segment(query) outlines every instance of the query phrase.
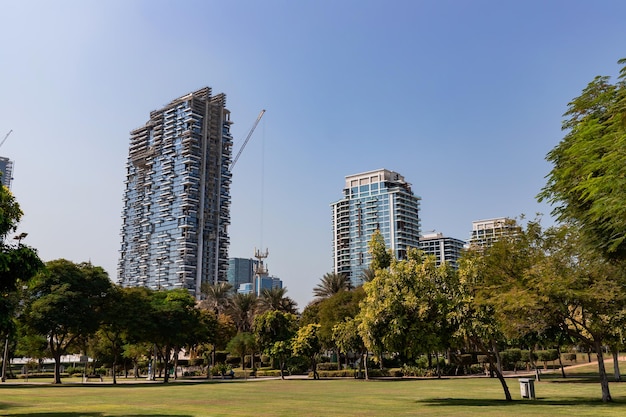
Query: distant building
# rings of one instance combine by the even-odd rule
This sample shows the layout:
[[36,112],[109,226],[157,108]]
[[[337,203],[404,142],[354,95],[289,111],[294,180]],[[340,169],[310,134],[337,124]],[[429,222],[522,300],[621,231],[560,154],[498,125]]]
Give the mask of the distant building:
[[279,289],[283,287],[283,281],[276,277],[266,276],[256,276],[254,280],[254,287],[256,295],[260,296],[263,290],[267,289],[269,290],[278,288]]
[[252,283],[243,283],[239,285],[237,289],[237,292],[241,294],[249,294],[254,292],[254,284]]
[[502,236],[506,234],[516,233],[520,229],[515,220],[505,217],[497,218],[475,221],[472,224],[472,233],[469,242],[469,248],[485,248],[490,246]]
[[125,287],[142,286],[154,289],[167,289],[184,288],[200,299],[201,284],[227,281],[230,212],[230,196],[232,145],[230,113],[226,108],[225,94],[212,95],[210,88],[206,87],[176,99],[161,109],[150,112],[150,118],[143,126],[131,132],[125,184],[121,250],[118,268],[118,283]]
[[397,259],[405,259],[408,247],[419,248],[420,230],[420,220],[419,215],[420,197],[414,195],[408,182],[399,173],[383,169],[346,176],[342,199],[332,204],[332,225],[333,239],[332,243],[333,263],[333,272],[348,276],[353,286],[360,286],[363,282],[362,274],[370,266],[371,258],[368,252],[368,245],[374,232],[379,229],[387,247],[393,251]]
[[420,249],[426,254],[435,256],[438,267],[444,261],[450,264],[454,269],[458,268],[458,261],[465,245],[464,241],[456,238],[446,237],[441,233],[432,233],[423,235],[420,239]]
[[13,161],[5,157],[0,157],[0,175],[1,173],[0,183],[10,189],[13,177],[12,178],[13,172]]
[[227,279],[235,291],[243,284],[249,283],[252,284],[254,280],[255,273],[258,263],[258,261],[254,259],[238,258],[229,258],[229,265],[227,273]]

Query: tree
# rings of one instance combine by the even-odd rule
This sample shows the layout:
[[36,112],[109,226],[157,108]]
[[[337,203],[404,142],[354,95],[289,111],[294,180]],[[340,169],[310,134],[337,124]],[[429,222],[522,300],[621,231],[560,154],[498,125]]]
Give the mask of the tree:
[[[358,318],[346,318],[345,320],[338,323],[333,327],[333,334],[332,338],[338,349],[346,355],[346,366],[349,352],[354,352],[358,354],[360,358],[359,363],[359,375],[363,370],[363,365],[366,361],[367,349],[358,331],[359,323]],[[366,368],[364,372],[368,372]]]
[[[553,164],[547,183],[538,196],[539,201],[547,201],[554,206],[553,214],[562,222],[576,224],[585,241],[597,250],[607,259],[623,264],[626,260],[626,210],[623,205],[626,200],[626,154],[624,150],[626,138],[626,65],[621,69],[617,84],[611,84],[609,77],[599,76],[589,83],[582,93],[569,103],[562,127],[566,134],[559,144],[547,154],[546,159]],[[602,397],[605,402],[611,401],[608,383],[602,382]],[[626,64],[626,58],[617,62],[621,65]]]
[[255,338],[253,334],[249,332],[239,332],[234,338],[230,340],[226,348],[229,352],[234,353],[240,356],[242,366],[242,370],[245,370],[245,355],[254,353],[256,342]]
[[399,353],[403,358],[414,359],[421,354],[434,352],[445,348],[451,328],[448,318],[448,312],[451,308],[453,294],[451,290],[454,286],[454,271],[445,264],[437,267],[434,257],[425,257],[417,249],[409,249],[405,260],[392,260],[388,269],[377,270],[375,278],[370,282],[364,284],[366,296],[361,305],[359,330],[367,347],[379,355],[385,350]]
[[150,305],[151,290],[143,287],[125,288],[114,286],[111,290],[103,307],[102,323],[98,331],[101,340],[106,340],[109,348],[112,361],[113,385],[117,383],[117,363],[123,352],[123,345],[129,343],[133,344],[147,341],[149,334],[148,330],[156,324],[152,321]]
[[389,267],[394,256],[392,251],[386,248],[385,242],[382,233],[377,229],[372,235],[371,239],[368,244],[368,251],[372,258],[369,268],[375,273],[378,270],[383,270]]
[[169,383],[169,370],[172,353],[177,351],[185,345],[191,344],[197,341],[197,332],[202,329],[199,312],[195,307],[195,300],[186,289],[165,290],[151,292],[151,309],[153,316],[153,321],[156,325],[156,331],[153,336],[153,341],[162,355],[165,370],[164,383]]
[[9,340],[15,332],[15,325],[14,320],[15,312],[20,300],[18,288],[20,282],[25,282],[41,269],[43,265],[35,250],[22,244],[21,240],[26,234],[20,234],[17,245],[5,243],[8,234],[15,231],[23,213],[15,199],[7,187],[0,185],[0,294],[0,335],[4,335],[4,354],[2,358],[2,381],[6,381],[6,367],[8,360],[8,352]]
[[61,356],[67,353],[78,338],[87,336],[94,333],[99,327],[102,317],[102,306],[111,289],[111,283],[106,272],[100,267],[93,266],[89,263],[83,263],[78,265],[63,259],[47,262],[45,269],[33,277],[29,282],[25,310],[21,317],[24,321],[30,333],[39,334],[46,337],[50,353],[55,361],[54,383],[60,384],[60,362]]
[[284,380],[284,369],[287,356],[290,352],[288,348],[293,337],[297,329],[297,318],[294,314],[274,310],[270,310],[255,317],[254,324],[254,333],[259,347],[272,357],[278,359],[281,377]]
[[294,300],[287,296],[286,297],[287,289],[285,288],[273,288],[269,289],[264,289],[261,291],[261,295],[258,299],[258,312],[275,311],[280,311],[295,314],[297,313],[297,304]]
[[569,335],[580,341],[595,351],[597,357],[603,402],[612,401],[604,361],[603,348],[605,344],[611,345],[620,339],[619,333],[626,323],[626,271],[622,264],[602,258],[595,247],[590,247],[575,227],[567,225],[548,230],[546,239],[551,249],[550,255],[534,268],[528,285],[534,287],[538,298],[545,309],[549,309],[550,314],[558,317]]
[[319,379],[319,375],[317,371],[317,357],[321,349],[321,345],[317,333],[319,328],[319,324],[309,324],[299,329],[293,339],[291,347],[294,355],[306,357],[310,360],[311,368],[314,379]]
[[204,299],[199,304],[200,308],[213,311],[217,314],[222,314],[228,309],[231,302],[233,286],[227,282],[220,282],[216,284],[203,283],[201,287],[201,291]]
[[[567,132],[559,144],[547,154],[546,159],[553,164],[547,183],[538,196],[540,201],[545,200],[555,206],[553,213],[562,222],[577,221],[581,226],[581,231],[589,241],[609,258],[626,259],[626,209],[624,203],[626,199],[626,154],[624,150],[626,142],[626,65],[620,71],[620,75],[617,84],[611,84],[609,77],[599,76],[589,83],[580,96],[572,100],[569,104],[562,127]],[[618,64],[626,64],[626,59],[621,59]]]
[[[335,325],[345,320],[354,318],[360,311],[360,302],[365,298],[365,292],[361,286],[351,291],[347,291],[343,290],[330,297],[319,302],[318,322],[320,325],[318,336],[324,349],[336,351],[338,348],[333,339],[333,329]],[[340,366],[339,353],[337,351],[337,365]]]
[[253,293],[246,294],[236,293],[233,297],[227,312],[232,319],[236,327],[238,332],[251,332],[253,320],[257,310],[258,302],[257,296]]
[[351,289],[351,283],[349,277],[343,274],[335,273],[326,273],[321,279],[319,284],[314,288],[313,293],[317,301],[320,301],[331,297],[341,291],[346,291]]

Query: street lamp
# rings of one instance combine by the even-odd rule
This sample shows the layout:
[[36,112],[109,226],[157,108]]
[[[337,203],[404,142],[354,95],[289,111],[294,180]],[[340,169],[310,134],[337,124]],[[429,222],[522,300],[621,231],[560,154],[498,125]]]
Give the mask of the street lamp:
[[21,240],[27,237],[28,235],[28,233],[23,232],[18,235],[14,236],[14,239],[18,241],[18,245],[22,244],[21,243]]

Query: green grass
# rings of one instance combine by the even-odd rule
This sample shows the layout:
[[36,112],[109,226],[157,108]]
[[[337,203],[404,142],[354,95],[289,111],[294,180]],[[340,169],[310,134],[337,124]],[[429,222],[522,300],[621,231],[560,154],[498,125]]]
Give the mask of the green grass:
[[432,415],[443,416],[626,416],[626,383],[611,383],[611,393],[615,402],[610,404],[602,404],[599,384],[592,365],[571,371],[565,380],[548,374],[536,386],[537,400],[521,400],[517,378],[508,378],[508,384],[515,401],[508,403],[504,399],[501,387],[497,379],[483,378],[365,381],[352,379],[338,380],[287,380],[174,382],[168,385],[144,383],[114,385],[94,383],[81,385],[77,379],[67,379],[64,385],[59,386],[37,383],[21,384],[15,383],[0,385],[0,415],[52,417],[77,416],[276,416],[384,416],[388,417]]

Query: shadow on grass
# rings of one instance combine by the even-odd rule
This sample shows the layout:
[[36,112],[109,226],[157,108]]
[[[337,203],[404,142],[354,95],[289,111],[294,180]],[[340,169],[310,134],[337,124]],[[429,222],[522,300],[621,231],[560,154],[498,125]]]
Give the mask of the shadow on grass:
[[442,407],[457,407],[461,406],[472,407],[481,407],[504,406],[514,407],[519,405],[528,406],[539,406],[543,407],[547,405],[564,406],[579,406],[583,405],[587,407],[598,407],[616,406],[623,407],[624,402],[614,401],[610,403],[604,403],[600,400],[591,400],[588,398],[577,398],[558,400],[541,399],[533,400],[520,400],[508,401],[500,399],[499,400],[479,399],[443,398],[432,398],[430,399],[417,400],[416,403],[422,404],[427,406]]
[[[73,412],[62,412],[56,413],[42,412],[40,413],[25,413],[11,414],[11,416],[48,417],[102,417],[111,414],[95,413]],[[190,415],[170,414],[152,414],[151,417],[170,417],[174,416],[181,417],[194,417]],[[140,415],[136,414],[125,414],[125,417],[134,417],[145,416],[145,414]]]

